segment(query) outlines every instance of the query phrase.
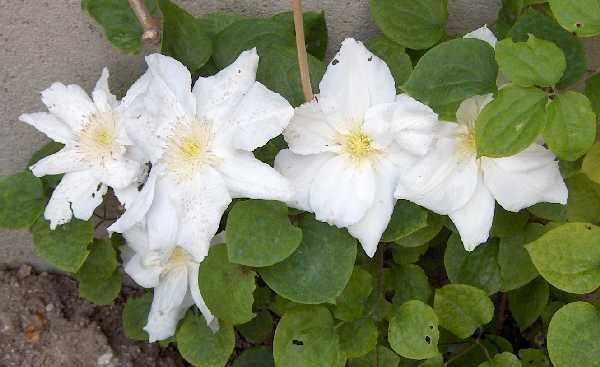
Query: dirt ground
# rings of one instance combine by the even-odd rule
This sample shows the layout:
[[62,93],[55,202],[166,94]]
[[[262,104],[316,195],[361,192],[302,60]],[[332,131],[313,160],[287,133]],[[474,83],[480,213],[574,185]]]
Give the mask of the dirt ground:
[[130,341],[124,334],[121,328],[121,316],[125,295],[134,294],[137,290],[124,287],[123,293],[113,306],[96,306],[80,298],[76,281],[65,275],[44,273],[37,273],[28,266],[24,265],[17,269],[0,269],[0,367],[86,367],[91,366],[114,367],[171,367],[188,366],[173,348],[160,348],[157,343],[152,344]]

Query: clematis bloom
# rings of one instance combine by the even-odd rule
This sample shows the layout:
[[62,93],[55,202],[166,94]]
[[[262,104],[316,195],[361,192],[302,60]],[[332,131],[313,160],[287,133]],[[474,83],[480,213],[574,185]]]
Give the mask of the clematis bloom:
[[144,90],[145,79],[143,77],[131,87],[121,102],[110,92],[108,85],[109,70],[104,68],[90,98],[80,86],[56,83],[42,92],[42,100],[47,107],[49,112],[22,114],[19,119],[41,131],[54,141],[64,144],[64,148],[58,152],[42,159],[30,167],[34,175],[38,177],[57,174],[65,174],[61,181],[54,191],[45,209],[44,216],[50,223],[51,229],[70,221],[73,215],[79,219],[88,220],[97,206],[101,203],[108,186],[112,187],[117,193],[128,188],[137,178],[140,173],[140,165],[132,152],[132,144],[126,133],[124,116],[132,100]]
[[[218,321],[212,314],[204,302],[199,289],[199,267],[202,259],[197,259],[180,246],[174,245],[154,251],[149,244],[149,237],[141,225],[137,225],[123,234],[127,242],[127,246],[123,252],[125,265],[124,270],[137,284],[145,288],[154,288],[154,297],[144,330],[148,333],[150,342],[162,340],[174,335],[178,321],[184,316],[189,307],[195,304],[204,316],[209,327],[214,330],[218,330]],[[213,239],[213,243],[222,243],[222,236],[217,236]]]
[[176,243],[197,259],[202,259],[208,252],[207,244],[216,232],[222,215],[232,199],[241,197],[258,199],[287,200],[292,196],[289,182],[271,167],[255,158],[251,152],[281,133],[292,117],[293,109],[282,96],[269,90],[255,79],[259,59],[256,50],[252,49],[241,54],[234,63],[213,76],[197,79],[192,91],[190,73],[178,60],[157,54],[147,56],[149,80],[148,90],[133,102],[138,113],[128,126],[129,136],[143,152],[152,165],[147,182],[119,220],[109,227],[109,231],[125,232],[138,223],[145,223],[152,249],[165,249]]
[[399,185],[394,195],[398,198],[410,200],[437,213],[449,216],[458,230],[466,250],[470,251],[488,239],[493,220],[496,200],[505,210],[515,212],[540,202],[545,202],[566,204],[568,193],[554,155],[540,144],[535,143],[523,151],[513,156],[500,158],[477,157],[474,126],[480,111],[494,98],[490,95],[476,96],[463,101],[456,113],[457,123],[450,122],[443,124],[439,131],[437,143],[425,157],[401,176]]
[[315,213],[317,219],[339,227],[347,227],[350,234],[359,240],[367,255],[373,256],[382,234],[389,222],[396,200],[393,195],[398,176],[421,156],[426,154],[433,141],[433,132],[437,123],[437,115],[428,107],[406,95],[396,95],[395,83],[388,66],[361,43],[347,38],[342,44],[340,51],[329,65],[319,87],[320,93],[314,100],[297,108],[294,117],[283,134],[290,148],[281,151],[276,157],[275,166],[293,184],[295,196],[287,203],[293,207]]

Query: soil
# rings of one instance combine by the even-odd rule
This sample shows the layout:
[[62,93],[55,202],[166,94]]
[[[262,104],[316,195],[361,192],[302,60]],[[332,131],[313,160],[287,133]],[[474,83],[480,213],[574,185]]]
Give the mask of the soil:
[[86,367],[90,366],[113,367],[171,367],[188,366],[173,347],[162,348],[156,343],[151,344],[129,340],[124,334],[121,325],[122,310],[126,296],[140,292],[136,289],[125,287],[120,297],[111,306],[96,306],[79,297],[77,282],[66,275],[59,274],[37,273],[28,265],[24,265],[17,269],[0,269],[0,367]]

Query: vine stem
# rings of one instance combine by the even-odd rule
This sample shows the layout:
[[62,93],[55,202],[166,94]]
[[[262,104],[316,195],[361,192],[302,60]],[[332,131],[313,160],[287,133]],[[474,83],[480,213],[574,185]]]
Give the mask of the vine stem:
[[130,6],[143,29],[142,40],[147,41],[154,43],[159,41],[160,37],[160,30],[159,23],[150,13],[145,5],[144,0],[128,0]]
[[304,96],[306,102],[310,102],[313,98],[313,97],[308,64],[308,58],[305,41],[301,0],[292,0],[293,15],[296,38],[296,42],[301,83]]

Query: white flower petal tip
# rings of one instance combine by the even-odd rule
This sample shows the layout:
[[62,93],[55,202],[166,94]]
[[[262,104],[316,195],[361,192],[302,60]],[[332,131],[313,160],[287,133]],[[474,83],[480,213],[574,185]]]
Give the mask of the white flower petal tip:
[[493,48],[495,48],[497,41],[497,39],[493,32],[486,26],[488,25],[483,25],[483,26],[475,30],[464,35],[464,38],[473,38],[481,40],[489,44]]

